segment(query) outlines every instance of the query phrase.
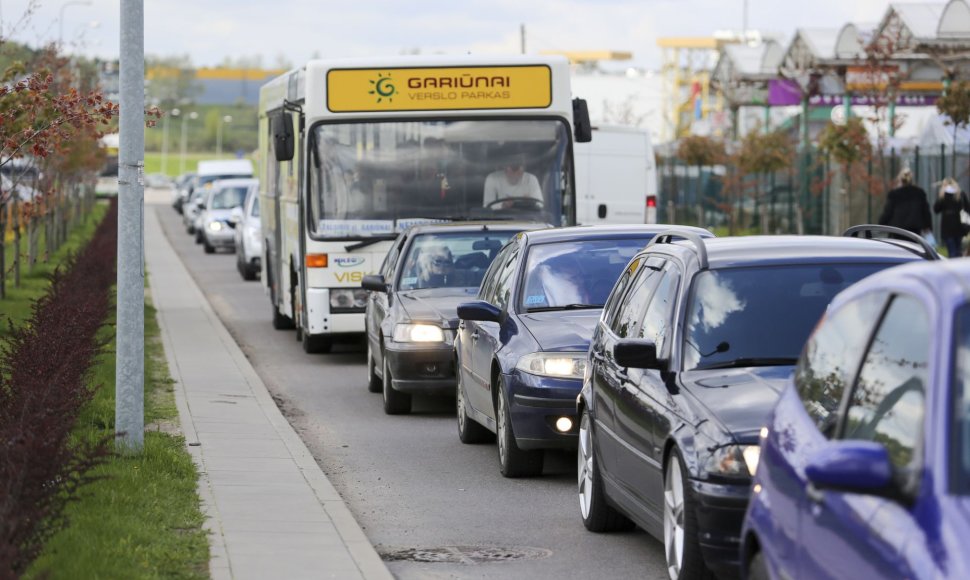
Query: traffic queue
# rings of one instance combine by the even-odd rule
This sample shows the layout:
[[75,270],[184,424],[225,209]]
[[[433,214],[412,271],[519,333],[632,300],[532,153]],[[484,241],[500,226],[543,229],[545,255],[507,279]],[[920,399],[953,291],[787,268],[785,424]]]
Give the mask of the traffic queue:
[[[883,578],[959,577],[970,565],[960,539],[970,533],[970,394],[970,261],[944,260],[920,237],[888,226],[858,225],[841,236],[754,236],[717,238],[705,229],[671,225],[550,227],[534,222],[475,221],[415,225],[399,233],[378,272],[364,277],[367,389],[381,395],[385,414],[409,414],[414,396],[454,396],[458,437],[463,444],[496,443],[499,473],[510,478],[542,476],[545,450],[576,450],[578,522],[595,533],[641,528],[663,543],[669,578],[837,578],[850,570]],[[229,212],[202,218],[203,246],[235,250],[241,277],[253,280],[259,269],[257,186],[237,178],[212,182],[198,209],[211,212],[230,202]],[[235,233],[232,244],[207,241],[217,221]]]

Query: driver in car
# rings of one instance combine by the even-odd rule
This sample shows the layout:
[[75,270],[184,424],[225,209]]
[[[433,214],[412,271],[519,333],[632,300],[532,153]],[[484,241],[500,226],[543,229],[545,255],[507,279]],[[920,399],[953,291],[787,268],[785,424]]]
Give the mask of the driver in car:
[[530,198],[536,200],[541,207],[543,200],[543,196],[538,180],[535,175],[525,171],[525,154],[516,154],[509,158],[502,169],[490,173],[486,178],[484,187],[483,206],[487,208],[502,209],[509,208],[514,205],[514,198]]

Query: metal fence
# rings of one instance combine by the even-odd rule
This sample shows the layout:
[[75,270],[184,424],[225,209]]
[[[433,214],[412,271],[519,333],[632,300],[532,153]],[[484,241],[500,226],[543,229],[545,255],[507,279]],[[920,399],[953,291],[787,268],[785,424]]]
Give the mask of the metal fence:
[[[733,165],[690,166],[673,157],[658,158],[659,200],[658,221],[713,228],[725,233],[809,234],[838,234],[853,225],[877,222],[884,206],[887,192],[896,185],[895,177],[906,166],[913,171],[916,184],[925,190],[931,207],[937,196],[941,180],[949,175],[957,179],[964,191],[970,192],[970,154],[943,146],[930,151],[918,147],[902,152],[891,150],[846,166],[815,149],[798,153],[786,169],[762,174],[744,175]],[[939,216],[934,215],[934,226],[939,240]]]

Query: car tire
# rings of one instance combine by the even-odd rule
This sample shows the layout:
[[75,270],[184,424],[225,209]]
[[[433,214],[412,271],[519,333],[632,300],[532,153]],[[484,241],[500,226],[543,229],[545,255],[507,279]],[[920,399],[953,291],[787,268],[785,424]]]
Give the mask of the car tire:
[[211,254],[215,253],[215,247],[211,245],[208,241],[209,240],[204,239],[203,242],[204,252],[207,254]]
[[392,387],[392,376],[390,370],[387,356],[383,357],[383,377],[382,381],[383,407],[386,414],[393,415],[409,414],[411,412],[412,398],[410,394],[401,392],[396,390]]
[[302,346],[304,351],[309,354],[318,354],[331,352],[333,343],[332,342],[332,338],[328,336],[314,336],[309,334],[305,331],[300,332]]
[[496,387],[498,395],[496,412],[497,438],[500,469],[502,475],[508,478],[528,477],[541,475],[544,461],[544,452],[540,450],[522,450],[516,445],[511,419],[511,415],[506,392],[504,379],[499,374]]
[[616,531],[627,531],[633,529],[634,525],[632,521],[608,504],[605,497],[599,467],[595,458],[591,421],[588,410],[584,408],[580,423],[577,455],[578,461],[578,486],[581,514],[585,528],[590,531],[598,533]]
[[257,275],[257,271],[255,267],[249,262],[244,261],[242,265],[241,273],[244,280],[248,281],[252,281],[256,279]]
[[751,558],[747,567],[747,580],[770,580],[770,574],[768,570],[767,565],[764,559],[763,552],[757,551]]
[[383,382],[381,378],[376,375],[376,364],[374,360],[372,349],[369,338],[365,338],[367,341],[367,365],[368,387],[368,392],[373,393],[381,392],[383,387]]
[[686,467],[678,449],[674,448],[669,455],[664,470],[663,523],[665,559],[669,577],[673,580],[709,580],[714,576],[706,567],[700,547],[698,529],[692,493],[688,484]]
[[459,438],[462,443],[467,444],[475,444],[489,442],[494,436],[489,430],[469,417],[466,412],[464,388],[461,378],[461,371],[456,361],[455,367],[456,379],[456,412]]
[[204,240],[204,234],[201,229],[195,229],[195,243],[198,244],[202,244]]

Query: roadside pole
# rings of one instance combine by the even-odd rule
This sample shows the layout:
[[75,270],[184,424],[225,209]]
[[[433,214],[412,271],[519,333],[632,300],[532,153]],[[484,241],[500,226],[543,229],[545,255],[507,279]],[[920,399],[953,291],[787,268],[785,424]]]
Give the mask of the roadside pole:
[[116,446],[121,453],[140,453],[143,447],[144,429],[144,276],[143,247],[144,195],[143,172],[144,148],[144,19],[143,0],[122,0],[121,5],[120,72],[120,129],[118,219],[116,357]]

